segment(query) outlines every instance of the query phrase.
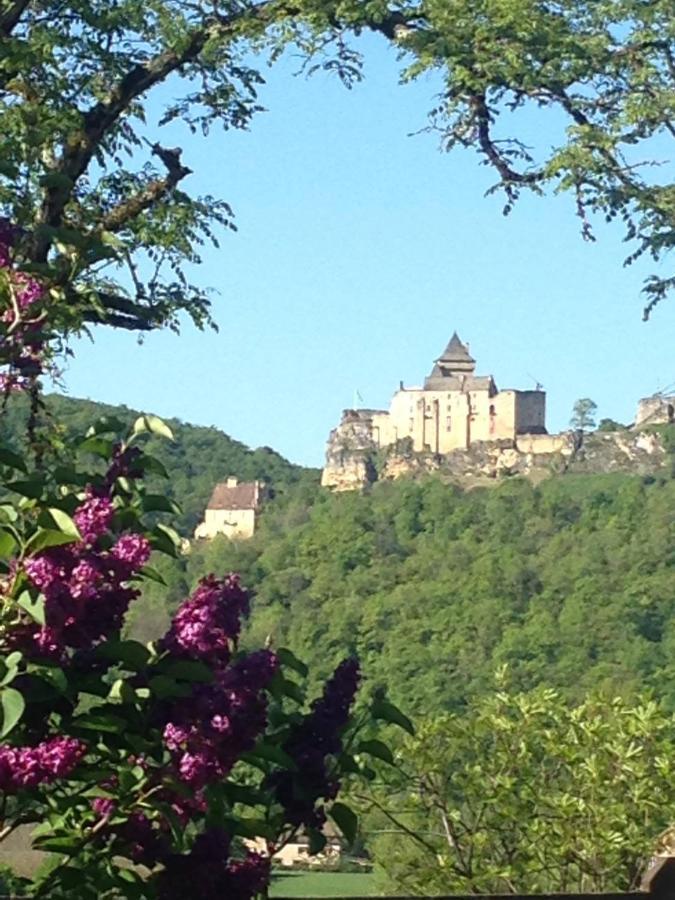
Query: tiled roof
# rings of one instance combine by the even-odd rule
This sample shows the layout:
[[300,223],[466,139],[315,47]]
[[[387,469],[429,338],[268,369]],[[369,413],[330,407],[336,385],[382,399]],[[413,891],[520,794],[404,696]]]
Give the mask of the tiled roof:
[[229,486],[225,482],[216,484],[206,509],[215,510],[246,509],[256,509],[259,504],[259,486],[257,482],[241,483],[234,486]]
[[476,362],[471,356],[466,345],[461,342],[456,332],[454,332],[443,353],[439,359],[445,362]]

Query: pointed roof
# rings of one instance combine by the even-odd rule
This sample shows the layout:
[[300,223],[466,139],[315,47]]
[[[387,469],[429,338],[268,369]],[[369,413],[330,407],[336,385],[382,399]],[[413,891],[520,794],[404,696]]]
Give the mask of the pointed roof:
[[475,363],[475,360],[472,358],[466,345],[462,343],[456,331],[452,335],[452,336],[439,360],[445,362],[464,362]]

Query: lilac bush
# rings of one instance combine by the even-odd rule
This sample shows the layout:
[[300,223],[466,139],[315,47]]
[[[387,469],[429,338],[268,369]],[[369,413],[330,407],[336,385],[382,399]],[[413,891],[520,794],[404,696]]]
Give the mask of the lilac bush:
[[[341,663],[317,700],[305,708],[306,667],[285,649],[242,652],[238,643],[252,599],[235,574],[204,576],[178,608],[163,639],[147,645],[123,638],[124,618],[148,578],[160,578],[149,566],[153,552],[179,554],[180,538],[160,521],[148,526],[142,475],[154,462],[141,447],[146,433],[171,434],[156,417],[142,416],[122,441],[111,423],[101,419],[71,445],[34,454],[33,462],[0,445],[0,481],[6,501],[0,504],[0,841],[21,824],[35,825],[34,846],[55,855],[55,865],[45,880],[25,884],[26,895],[40,897],[182,898],[198,891],[198,897],[246,900],[267,892],[273,854],[304,829],[319,850],[326,816],[331,816],[350,841],[356,834],[355,816],[336,797],[345,778],[368,777],[364,755],[376,744],[357,737],[375,718],[400,720],[375,703],[355,720],[352,711],[361,675],[355,659]],[[14,389],[28,387],[34,394],[44,363],[45,293],[36,279],[12,268],[16,230],[0,218],[0,333],[0,361],[5,404]]]

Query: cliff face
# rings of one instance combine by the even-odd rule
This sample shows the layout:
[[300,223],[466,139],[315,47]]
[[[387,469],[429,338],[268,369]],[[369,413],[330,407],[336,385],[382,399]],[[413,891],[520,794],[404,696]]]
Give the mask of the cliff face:
[[330,434],[326,454],[326,464],[322,472],[321,485],[336,491],[360,489],[378,479],[375,461],[377,449],[372,437],[371,412],[367,410],[348,410],[343,413],[342,421]]
[[437,472],[449,480],[475,484],[510,475],[519,475],[538,480],[553,474],[629,472],[640,475],[656,474],[668,465],[669,456],[662,436],[658,433],[633,431],[601,432],[586,435],[576,432],[547,436],[524,436],[514,441],[486,442],[474,445],[468,450],[458,450],[442,455],[414,453],[402,447],[378,450],[373,441],[369,421],[369,411],[347,411],[341,423],[330,435],[327,451],[327,460],[322,477],[322,485],[336,491],[362,489],[377,480],[411,477]]

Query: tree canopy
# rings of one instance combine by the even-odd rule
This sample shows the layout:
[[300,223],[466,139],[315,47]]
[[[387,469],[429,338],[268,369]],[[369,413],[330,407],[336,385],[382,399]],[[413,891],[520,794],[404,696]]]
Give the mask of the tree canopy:
[[[496,171],[497,188],[505,193],[507,213],[523,190],[541,193],[546,188],[572,193],[584,237],[593,240],[592,216],[596,213],[608,221],[619,220],[632,247],[627,264],[646,253],[659,261],[675,244],[675,189],[669,164],[675,130],[675,22],[671,0],[501,0],[425,0],[405,6],[408,28],[399,32],[400,44],[414,58],[407,75],[411,78],[434,69],[442,73],[446,83],[432,114],[432,124],[448,149],[458,146],[472,148]],[[675,283],[674,276],[656,273],[646,281],[645,318]],[[527,111],[537,126],[545,123],[559,130],[554,144],[533,141]]]
[[[365,27],[379,32],[401,49],[406,79],[438,69],[446,84],[431,113],[431,128],[440,131],[445,147],[470,146],[495,170],[509,210],[522,191],[572,191],[586,238],[592,238],[591,214],[622,220],[633,247],[628,262],[646,252],[659,259],[675,242],[673,183],[661,162],[675,133],[675,29],[670,1],[578,0],[424,0],[416,3],[351,0],[265,0],[206,4],[179,0],[66,1],[0,0],[0,213],[22,228],[16,250],[19,267],[50,285],[53,326],[59,335],[92,322],[139,330],[177,325],[182,311],[201,326],[211,322],[207,287],[193,283],[190,271],[200,260],[200,246],[235,225],[226,198],[189,194],[190,151],[162,144],[162,127],[177,119],[203,135],[213,127],[246,128],[260,109],[261,66],[293,42],[310,61],[309,69],[325,66],[349,83],[360,76],[360,58],[349,39]],[[554,147],[529,146],[522,111],[530,106],[537,121],[550,120],[560,131]],[[675,281],[661,273],[647,282],[647,314]],[[163,92],[149,114],[148,97],[167,81],[172,90]]]
[[[14,262],[24,271],[40,276],[49,286],[53,303],[50,323],[59,334],[93,321],[142,331],[165,325],[176,328],[182,310],[200,327],[210,322],[208,292],[188,279],[187,268],[200,260],[200,246],[207,240],[217,241],[220,227],[233,228],[232,211],[223,198],[189,195],[184,185],[191,171],[181,149],[164,147],[157,137],[163,126],[178,118],[194,132],[207,133],[212,126],[246,129],[260,107],[257,91],[264,78],[250,60],[273,57],[290,41],[302,42],[308,54],[320,46],[325,50],[330,35],[338,38],[331,60],[323,60],[346,78],[355,73],[353,56],[339,38],[341,30],[332,3],[276,0],[204,3],[181,0],[112,0],[68,0],[64,2],[0,1],[0,213],[21,229]],[[158,122],[149,115],[147,103],[150,93],[169,80],[172,91],[164,93]],[[385,6],[367,14],[383,30],[393,34]]]
[[400,747],[397,771],[381,766],[384,782],[363,797],[374,858],[388,875],[387,892],[417,896],[452,892],[481,894],[626,891],[637,890],[650,858],[670,845],[673,801],[672,758],[675,720],[652,702],[631,705],[619,700],[588,698],[576,706],[568,705],[549,688],[521,695],[508,690],[508,677],[501,676],[497,686],[462,715],[447,715],[419,723],[417,734]]

